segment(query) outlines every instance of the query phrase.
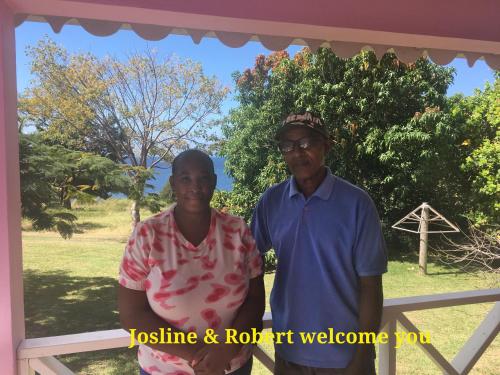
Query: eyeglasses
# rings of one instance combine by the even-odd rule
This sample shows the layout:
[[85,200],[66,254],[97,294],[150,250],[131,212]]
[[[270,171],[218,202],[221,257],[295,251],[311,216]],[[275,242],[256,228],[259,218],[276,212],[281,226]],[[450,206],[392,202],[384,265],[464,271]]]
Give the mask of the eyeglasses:
[[297,147],[300,149],[305,150],[309,149],[319,142],[320,140],[319,138],[315,137],[311,137],[307,136],[299,139],[295,141],[283,140],[279,142],[278,147],[280,151],[284,154],[292,151]]

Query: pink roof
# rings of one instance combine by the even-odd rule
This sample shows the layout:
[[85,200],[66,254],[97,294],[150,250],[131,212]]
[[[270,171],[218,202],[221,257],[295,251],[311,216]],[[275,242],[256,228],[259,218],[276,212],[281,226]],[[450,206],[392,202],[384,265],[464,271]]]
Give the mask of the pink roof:
[[418,34],[493,41],[500,42],[500,23],[498,19],[500,12],[500,5],[498,0],[425,0],[414,1],[388,0],[367,1],[359,0],[312,0],[308,2],[299,0],[260,0],[246,1],[224,0],[201,1],[135,0],[78,0],[87,3],[114,5],[188,13],[236,18],[326,26],[414,34]]
[[458,55],[466,56],[470,65],[482,56],[491,67],[500,68],[500,1],[496,0],[427,0],[412,1],[390,0],[367,1],[359,0],[312,0],[308,2],[295,0],[255,0],[251,1],[215,0],[7,0],[16,12],[19,23],[27,18],[40,20],[41,15],[57,32],[67,22],[78,22],[88,31],[97,35],[108,35],[123,27],[132,28],[145,39],[160,39],[172,32],[190,34],[196,43],[205,35],[215,36],[230,47],[239,47],[251,39],[259,39],[267,48],[276,50],[285,48],[291,43],[308,44],[313,50],[322,45],[331,47],[339,55],[345,57],[352,56],[364,48],[372,48],[379,56],[389,49],[394,50],[402,61],[412,61],[422,55],[428,55],[437,63],[446,64]]

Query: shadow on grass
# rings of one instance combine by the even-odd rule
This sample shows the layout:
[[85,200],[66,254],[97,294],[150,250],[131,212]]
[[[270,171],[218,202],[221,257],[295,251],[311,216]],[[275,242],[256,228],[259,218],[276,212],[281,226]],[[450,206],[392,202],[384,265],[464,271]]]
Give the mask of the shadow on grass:
[[93,222],[89,222],[87,221],[85,222],[80,222],[82,223],[76,222],[75,221],[76,227],[77,228],[73,231],[76,233],[80,233],[79,234],[83,233],[88,230],[106,228],[107,226]]
[[[427,273],[428,276],[448,275],[458,275],[466,273],[465,271],[457,269],[452,269],[452,270],[445,272],[432,272],[428,270]],[[445,265],[440,264],[440,265],[445,266]]]
[[394,261],[402,262],[406,262],[419,265],[418,264],[418,258],[419,258],[417,253],[412,251],[410,252],[393,251],[390,248],[388,252],[389,256],[389,260]]
[[[446,269],[443,271],[433,272],[429,270],[428,266],[427,274],[428,276],[439,275],[444,275],[453,274],[457,275],[467,273],[467,272],[455,266],[450,265],[440,261],[438,256],[432,251],[428,253],[427,264],[429,265],[438,265],[442,269]],[[392,261],[403,262],[413,264],[417,269],[419,264],[419,260],[418,247],[416,251],[408,251],[404,252],[398,251],[392,251],[392,249],[389,249],[389,260]]]
[[[26,336],[29,338],[51,336],[120,328],[117,307],[116,295],[117,291],[117,280],[109,277],[89,277],[73,276],[63,271],[41,272],[27,269],[24,273]],[[73,372],[84,374],[128,374],[137,373],[137,366],[135,349],[121,349],[66,355],[60,358]]]

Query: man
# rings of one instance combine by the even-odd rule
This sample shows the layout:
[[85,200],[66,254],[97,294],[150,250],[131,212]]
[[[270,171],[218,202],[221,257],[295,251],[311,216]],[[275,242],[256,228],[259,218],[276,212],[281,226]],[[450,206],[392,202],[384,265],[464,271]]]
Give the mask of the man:
[[303,343],[299,333],[328,332],[330,328],[336,332],[378,332],[383,300],[381,275],[387,270],[387,257],[378,215],[373,202],[366,192],[331,173],[325,165],[325,157],[330,148],[329,137],[322,120],[307,112],[288,116],[277,133],[280,150],[292,174],[292,178],[270,188],[264,193],[254,211],[251,227],[259,250],[263,253],[273,247],[277,257],[277,268],[270,302],[273,316],[273,331],[278,332],[293,331],[293,343],[275,344],[275,374],[375,374],[373,345]]

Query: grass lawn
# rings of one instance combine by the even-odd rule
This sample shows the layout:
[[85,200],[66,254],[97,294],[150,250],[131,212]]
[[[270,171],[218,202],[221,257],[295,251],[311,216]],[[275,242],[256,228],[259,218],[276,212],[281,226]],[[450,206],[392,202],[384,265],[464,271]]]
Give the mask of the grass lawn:
[[[116,301],[116,277],[123,250],[130,231],[129,205],[127,201],[110,199],[94,205],[76,208],[75,212],[79,219],[78,232],[68,241],[53,232],[31,232],[28,223],[23,222],[23,244],[26,332],[28,338],[119,328]],[[430,274],[424,277],[416,274],[416,257],[410,256],[389,261],[389,271],[384,277],[384,295],[389,298],[498,287],[498,280],[458,272],[430,262],[428,269]],[[456,354],[492,306],[492,303],[414,312],[406,315],[421,330],[430,332],[432,342],[448,360]],[[62,361],[75,372],[82,374],[137,374],[136,351],[128,348],[104,351],[61,356]],[[439,374],[438,370],[417,346],[405,345],[398,350],[397,374]],[[497,337],[474,368],[471,374],[497,374],[500,367],[500,339]],[[274,274],[267,274],[265,278],[267,295],[271,290]],[[255,360],[253,375],[269,373]],[[150,212],[143,212],[143,217],[149,216]]]

